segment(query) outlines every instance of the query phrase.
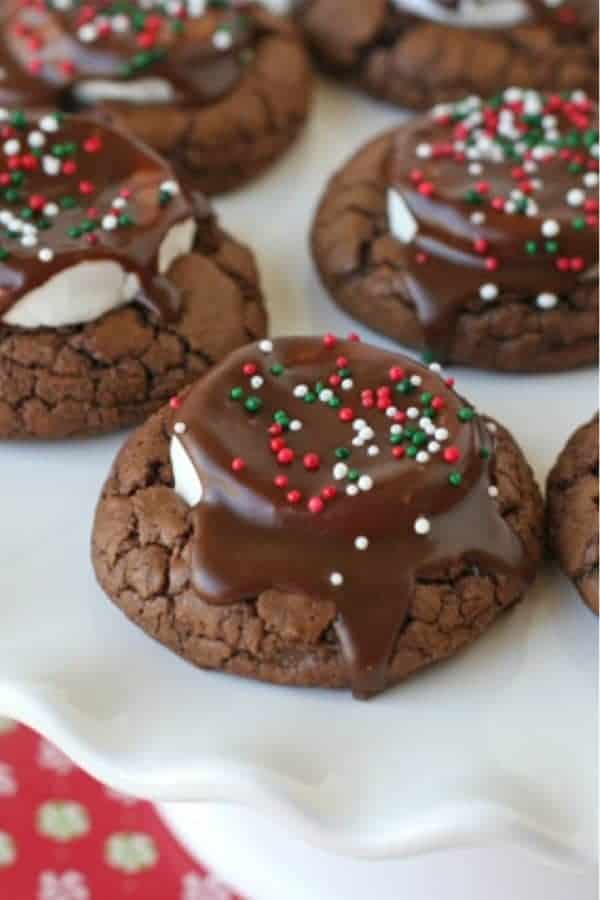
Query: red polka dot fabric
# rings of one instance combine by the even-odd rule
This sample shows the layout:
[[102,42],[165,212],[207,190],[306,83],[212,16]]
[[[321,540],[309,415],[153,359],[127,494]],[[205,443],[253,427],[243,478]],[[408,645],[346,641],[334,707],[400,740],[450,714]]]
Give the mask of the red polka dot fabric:
[[57,748],[25,727],[0,719],[0,899],[5,900],[134,900],[244,900],[189,855],[164,826],[151,804],[115,792],[99,783],[80,770]]

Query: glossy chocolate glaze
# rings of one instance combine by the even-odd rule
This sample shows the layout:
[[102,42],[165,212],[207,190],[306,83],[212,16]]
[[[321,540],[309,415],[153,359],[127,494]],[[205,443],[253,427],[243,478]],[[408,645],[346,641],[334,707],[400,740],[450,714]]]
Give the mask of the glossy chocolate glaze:
[[[417,579],[431,576],[456,563],[528,579],[532,573],[521,542],[501,515],[494,494],[494,441],[489,428],[435,372],[409,360],[360,343],[324,338],[289,338],[252,345],[239,351],[201,380],[173,414],[173,433],[181,440],[203,485],[203,497],[193,511],[192,580],[207,602],[228,605],[272,588],[334,602],[338,612],[335,627],[350,672],[355,696],[366,697],[384,689],[389,659],[407,615]],[[441,429],[437,450],[414,416],[413,410],[429,410],[429,428]],[[424,516],[430,527],[428,534],[418,533]],[[304,386],[314,390],[314,395],[299,396]],[[362,419],[363,445],[356,421]],[[349,468],[343,478],[339,463]]]
[[147,9],[138,2],[117,5],[109,0],[92,0],[84,5],[72,0],[65,0],[64,9],[54,0],[5,0],[0,16],[0,64],[7,68],[6,83],[16,96],[12,102],[29,103],[42,99],[68,97],[80,82],[99,80],[122,83],[148,78],[163,80],[172,88],[174,103],[212,103],[234,88],[252,56],[252,49],[260,30],[260,16],[253,16],[254,4],[208,3],[205,13],[201,3],[195,13],[193,4],[181,3],[178,14],[168,14],[162,1]]
[[[532,108],[537,108],[538,97],[540,113],[527,120],[522,101],[482,103],[471,101],[441,107],[398,129],[388,161],[386,177],[391,188],[399,192],[417,222],[418,232],[410,243],[397,242],[393,255],[406,292],[413,301],[422,324],[427,347],[440,359],[445,358],[461,310],[515,298],[528,301],[542,313],[560,302],[567,302],[584,279],[596,279],[598,234],[597,171],[598,163],[597,111],[586,98],[573,102],[527,92]],[[498,131],[501,120],[504,133],[514,129],[516,139],[506,139]],[[545,138],[541,121],[553,122]]]
[[56,274],[80,263],[107,260],[119,262],[126,272],[137,274],[143,288],[137,299],[167,319],[175,317],[179,308],[179,297],[173,285],[158,273],[158,250],[171,228],[183,221],[208,215],[208,207],[182,193],[168,164],[139,141],[94,118],[47,113],[39,115],[5,112],[0,128],[2,140],[0,160],[0,319],[15,302]]

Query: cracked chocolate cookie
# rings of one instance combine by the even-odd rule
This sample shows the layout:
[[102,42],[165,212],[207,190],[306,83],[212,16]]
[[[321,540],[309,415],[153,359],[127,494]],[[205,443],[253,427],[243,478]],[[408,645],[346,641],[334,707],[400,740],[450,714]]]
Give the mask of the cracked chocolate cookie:
[[231,350],[264,334],[267,322],[252,254],[220,229],[204,196],[183,191],[168,164],[142,143],[96,119],[52,113],[37,115],[0,110],[0,131],[3,141],[0,153],[0,438],[55,438],[109,431],[140,421]]
[[109,3],[99,0],[82,5],[78,0],[6,0],[0,13],[0,104],[9,105],[49,104],[71,110],[88,105],[101,106],[143,140],[168,157],[182,178],[208,194],[234,189],[261,172],[286,150],[296,137],[307,115],[311,91],[309,60],[295,25],[283,17],[274,15],[261,3],[204,0],[194,1]]
[[327,71],[356,84],[372,94],[403,107],[425,109],[437,102],[455,100],[469,93],[491,94],[508,83],[536,89],[557,91],[584,89],[594,96],[597,90],[598,41],[597,32],[597,4],[584,0],[564,1],[524,0],[451,0],[300,0],[298,17],[316,57]]
[[511,371],[563,370],[595,362],[598,350],[598,133],[596,108],[580,90],[562,97],[512,87],[486,101],[475,97],[437,107],[365,145],[328,183],[312,229],[313,255],[325,286],[338,304],[355,317],[401,343],[432,353],[434,359],[483,368]]
[[599,583],[598,570],[599,516],[598,415],[574,433],[561,453],[549,477],[547,486],[548,530],[551,548],[566,575],[572,580],[586,604],[598,615],[599,609]]
[[99,583],[114,602],[145,631],[195,665],[280,684],[351,688],[357,697],[369,697],[467,645],[522,596],[535,575],[543,544],[543,504],[533,476],[517,444],[505,429],[479,414],[457,394],[436,363],[428,367],[352,340],[326,337],[265,340],[238,351],[155,415],[129,438],[116,460],[98,503],[93,534],[93,561]]

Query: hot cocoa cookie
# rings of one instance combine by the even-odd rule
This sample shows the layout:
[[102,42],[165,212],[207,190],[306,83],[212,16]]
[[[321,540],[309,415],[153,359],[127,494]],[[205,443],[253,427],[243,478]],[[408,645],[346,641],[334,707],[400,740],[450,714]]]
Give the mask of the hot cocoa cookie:
[[548,526],[550,545],[563,570],[574,583],[585,602],[594,612],[599,613],[598,543],[599,539],[598,517],[599,513],[598,415],[574,433],[561,453],[549,477],[547,486]]
[[0,18],[0,101],[7,105],[51,102],[69,110],[90,104],[102,106],[147,143],[168,157],[181,176],[206,193],[220,192],[241,185],[264,169],[292,143],[307,115],[311,89],[309,62],[295,26],[283,17],[272,14],[263,4],[230,0],[162,3],[157,0],[122,4],[96,0],[83,6],[76,0],[6,0]]
[[434,364],[428,368],[377,348],[328,336],[261,341],[236,353],[153,417],[130,438],[116,460],[98,506],[93,535],[93,558],[98,580],[111,599],[149,634],[197,665],[282,684],[351,687],[357,697],[368,697],[449,655],[478,636],[505,609],[520,599],[533,577],[541,555],[543,518],[541,496],[520,450],[506,430],[476,413]]
[[598,145],[597,111],[586,95],[578,91],[564,97],[511,88],[488,100],[472,97],[454,104],[444,104],[365,145],[329,182],[319,207],[312,231],[313,256],[332,298],[355,317],[400,342],[433,353],[434,358],[460,364],[511,371],[562,370],[594,362],[597,356],[598,255]]
[[53,438],[111,430],[139,421],[229,351],[265,333],[265,318],[257,275],[251,254],[220,230],[204,197],[183,191],[170,166],[142,143],[96,119],[51,113],[37,115],[0,110],[0,131],[3,139],[0,173],[0,438]]
[[439,0],[300,0],[298,17],[317,58],[325,69],[358,85],[372,94],[403,107],[425,109],[437,102],[455,100],[470,93],[491,94],[508,82],[531,88],[559,91],[585,89],[593,95],[597,89],[597,5],[589,0],[483,0],[457,0],[448,3]]

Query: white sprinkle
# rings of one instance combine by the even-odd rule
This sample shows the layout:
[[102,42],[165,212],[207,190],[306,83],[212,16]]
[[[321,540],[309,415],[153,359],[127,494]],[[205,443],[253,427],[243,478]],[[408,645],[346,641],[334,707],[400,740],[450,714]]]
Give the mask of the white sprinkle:
[[319,394],[319,400],[324,403],[326,403],[332,399],[334,395],[331,389],[326,388],[322,390]]
[[558,296],[552,293],[546,292],[538,295],[536,299],[536,303],[537,307],[544,310],[548,310],[554,308],[558,303]]
[[129,30],[130,22],[129,18],[124,15],[117,15],[111,18],[111,26],[113,31],[117,33],[123,33]]
[[499,493],[498,489],[496,486],[492,485],[488,488],[488,493],[491,498],[497,498]]
[[427,447],[429,453],[432,454],[439,452],[440,448],[440,444],[436,441],[430,441]]
[[52,261],[54,257],[53,251],[49,248],[43,248],[38,252],[38,257],[41,262],[47,263]]
[[429,364],[429,370],[435,373],[441,373],[442,369],[441,365],[437,362],[433,362]]
[[123,209],[127,204],[127,200],[122,197],[116,197],[112,202],[112,207],[116,209]]
[[19,153],[21,148],[20,142],[15,139],[10,139],[5,142],[3,146],[4,153],[8,156],[13,156]]
[[397,424],[393,424],[390,428],[390,434],[394,435],[398,435],[402,433],[403,431],[403,426],[399,424],[395,423]]
[[173,195],[179,194],[180,190],[179,185],[173,180],[169,180],[164,182],[160,185],[160,191]]
[[43,133],[38,130],[34,130],[29,134],[28,141],[29,146],[33,148],[38,148],[42,147],[46,143],[46,139]]
[[332,586],[337,587],[341,586],[345,582],[342,574],[338,572],[333,572],[330,576],[330,582]]
[[50,176],[54,176],[59,174],[61,167],[60,160],[54,157],[53,157],[47,155],[42,158],[42,166],[45,173]]
[[359,493],[359,489],[357,485],[355,484],[349,484],[346,488],[346,494],[350,496],[355,496]]
[[418,158],[425,159],[430,158],[432,154],[432,148],[430,144],[426,143],[422,143],[417,146],[416,150],[416,154]]
[[350,378],[346,378],[342,380],[341,385],[342,390],[350,390],[352,389],[354,385],[354,381]]
[[490,283],[485,283],[480,287],[479,292],[480,297],[485,301],[492,301],[497,298],[499,292],[496,284]]
[[294,419],[290,421],[289,425],[289,429],[292,431],[296,432],[301,430],[303,426],[301,421],[297,419]]
[[497,433],[497,427],[495,423],[491,421],[486,421],[486,426],[489,432],[493,434]]
[[366,492],[371,490],[373,486],[373,480],[371,476],[367,475],[361,475],[357,483],[359,490]]
[[258,345],[259,349],[262,353],[268,354],[273,351],[273,345],[272,341],[268,340],[261,340]]
[[374,430],[368,426],[360,429],[359,436],[363,441],[368,441],[372,439],[375,435]]
[[[303,398],[308,392],[308,386],[304,384],[301,384],[294,387],[293,391],[293,395],[298,398]],[[263,352],[269,352],[268,350]]]
[[486,219],[486,215],[483,213],[478,211],[474,212],[470,215],[470,220],[473,224],[477,225],[481,225],[485,223]]
[[367,426],[367,421],[361,418],[359,418],[354,420],[352,424],[352,428],[356,431],[360,431]]
[[367,455],[373,457],[377,456],[380,452],[380,448],[376,445],[370,445],[367,449]]
[[541,232],[544,237],[553,237],[557,235],[560,231],[560,224],[555,220],[549,219],[544,221],[541,227]]
[[30,247],[36,246],[38,242],[37,237],[33,234],[25,234],[21,239],[21,243],[23,246]]
[[179,421],[174,424],[173,429],[175,433],[180,435],[185,433],[187,429],[185,423]]
[[412,375],[410,378],[410,383],[414,386],[419,386],[422,384],[422,380],[421,376],[417,375]]
[[59,213],[59,208],[56,203],[50,202],[45,205],[43,209],[44,215],[48,217],[56,217]]
[[369,539],[365,536],[359,536],[355,539],[354,544],[355,548],[360,551],[364,551],[368,548],[369,544]]
[[428,519],[422,516],[417,518],[414,524],[414,529],[417,534],[423,536],[428,534],[431,529],[431,525]]
[[449,431],[445,428],[437,428],[434,435],[435,439],[439,442],[443,442],[447,440],[449,436]]
[[412,406],[407,408],[406,413],[407,417],[411,419],[415,419],[419,417],[419,409],[416,407]]
[[361,447],[363,446],[365,442],[363,438],[359,435],[356,435],[352,440],[352,445],[357,447]]
[[483,166],[479,163],[474,162],[469,164],[468,169],[469,174],[477,176],[481,174],[483,170]]
[[596,187],[599,182],[599,177],[597,173],[593,172],[586,172],[583,177],[583,184],[587,187]]
[[385,413],[386,417],[390,418],[394,418],[398,411],[397,407],[393,406],[389,406],[385,411]]
[[566,198],[568,205],[573,207],[577,207],[582,205],[585,199],[584,191],[578,188],[573,188],[567,192]]
[[101,225],[104,230],[110,231],[115,229],[118,224],[118,220],[116,216],[112,214],[106,214],[102,219]]
[[427,463],[428,462],[430,458],[429,454],[425,451],[419,451],[415,457],[417,462],[423,464]]
[[78,38],[84,43],[90,43],[96,40],[98,33],[96,27],[92,24],[87,24],[78,29]]
[[253,389],[258,389],[262,387],[264,383],[264,379],[261,375],[256,375],[250,378],[250,384]]
[[52,115],[48,115],[43,117],[39,122],[39,128],[43,131],[50,133],[56,132],[59,128],[59,124],[56,117]]
[[220,50],[225,50],[231,48],[233,41],[232,36],[228,30],[221,28],[214,32],[212,40],[214,47]]
[[334,465],[333,470],[333,476],[335,480],[341,480],[346,477],[348,471],[348,467],[344,462],[339,462]]

